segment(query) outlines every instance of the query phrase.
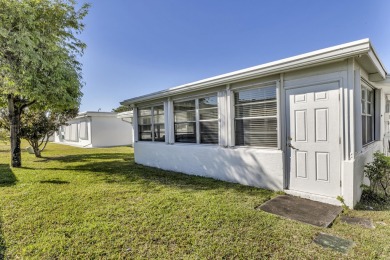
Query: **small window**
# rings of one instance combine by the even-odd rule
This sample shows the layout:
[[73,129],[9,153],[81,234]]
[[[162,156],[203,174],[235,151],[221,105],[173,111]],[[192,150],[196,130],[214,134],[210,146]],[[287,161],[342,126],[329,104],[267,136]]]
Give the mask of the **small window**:
[[210,96],[202,98],[174,103],[175,138],[175,142],[190,143],[213,144],[218,144],[218,135],[219,131],[218,120],[218,107],[217,96]]
[[239,91],[235,92],[234,98],[235,102],[235,145],[267,147],[277,147],[277,111],[276,86],[270,86],[259,88]]
[[155,106],[143,108],[138,109],[138,130],[139,136],[138,134],[139,141],[152,141],[163,142],[165,141],[164,106],[160,105],[161,106]]
[[374,90],[371,88],[364,85],[362,85],[362,97],[361,101],[362,111],[362,144],[364,145],[370,143],[374,141],[374,133],[375,133],[374,129],[375,125],[374,120]]
[[88,123],[85,121],[84,121],[80,123],[80,131],[79,129],[80,135],[79,133],[80,139],[84,140],[88,140]]

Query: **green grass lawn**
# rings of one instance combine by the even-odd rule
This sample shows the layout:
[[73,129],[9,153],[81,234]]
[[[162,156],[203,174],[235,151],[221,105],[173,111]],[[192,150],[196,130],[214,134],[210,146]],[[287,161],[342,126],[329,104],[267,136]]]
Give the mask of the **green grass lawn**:
[[[40,160],[23,151],[23,168],[10,169],[8,147],[0,144],[0,258],[47,259],[135,259],[155,258],[166,259],[212,259],[217,258],[262,259],[266,258],[283,259],[297,259],[301,258],[322,259],[349,258],[353,259],[390,258],[390,211],[349,211],[348,215],[372,218],[376,226],[374,230],[344,224],[337,220],[331,228],[320,228],[277,217],[253,208],[278,194],[271,191],[145,167],[134,163],[132,148],[126,147],[99,149],[84,149],[53,144],[49,144]],[[320,231],[353,240],[357,245],[346,255],[324,249],[311,241]]]

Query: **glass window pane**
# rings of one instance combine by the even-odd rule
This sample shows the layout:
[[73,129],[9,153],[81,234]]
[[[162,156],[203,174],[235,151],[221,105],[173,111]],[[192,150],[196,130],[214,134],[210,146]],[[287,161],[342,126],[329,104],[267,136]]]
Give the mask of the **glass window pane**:
[[367,101],[372,102],[373,98],[373,91],[371,90],[367,90]]
[[260,146],[263,147],[277,147],[277,117],[276,86],[239,91],[235,93],[235,135],[236,145]]
[[175,123],[175,142],[194,143],[196,143],[196,124],[195,122],[191,122],[189,123]]
[[148,108],[142,108],[138,110],[138,116],[146,116],[151,115],[151,109],[150,107]]
[[206,121],[204,122],[200,122],[200,141],[201,143],[210,144],[218,144],[218,121]]
[[138,126],[139,134],[139,140],[142,141],[152,141],[152,136],[151,125],[140,125]]
[[366,100],[366,90],[364,89],[363,88],[361,92],[362,98],[362,100]]
[[141,116],[143,117],[139,117],[138,120],[139,121],[138,124],[141,125],[151,125],[152,121],[151,120],[151,116]]
[[154,118],[154,124],[163,124],[164,122],[164,115],[155,115]]
[[[361,103],[362,107],[362,144],[364,145],[374,141],[374,136],[375,122],[374,117],[375,113],[374,94],[375,93],[373,89],[367,87],[362,85],[362,99]],[[386,110],[388,109],[386,103]]]
[[369,116],[367,116],[367,143],[372,142],[374,140],[373,137],[373,117]]
[[199,114],[200,120],[207,120],[218,119],[218,109],[216,108],[212,108],[210,109],[201,109],[199,110]]
[[370,115],[371,115],[372,109],[372,104],[371,103],[367,103],[367,114]]
[[276,87],[274,86],[269,86],[271,87],[266,87],[255,89],[246,90],[240,91],[235,93],[235,104],[241,104],[254,102],[259,101],[264,101],[269,100],[276,99]]
[[195,100],[191,100],[189,101],[179,102],[175,102],[174,105],[174,110],[176,111],[180,111],[195,110]]
[[199,101],[199,109],[207,108],[211,108],[219,106],[218,105],[217,96],[209,96],[211,97],[200,98]]
[[250,117],[271,116],[275,116],[277,113],[277,102],[275,101],[270,101],[272,102],[250,104],[240,105],[239,105],[235,107],[235,114],[237,118]]
[[277,118],[266,118],[264,119],[238,119],[235,121],[236,133],[235,140],[236,138],[236,145],[262,146],[263,147],[277,147]]
[[165,128],[164,124],[154,124],[154,141],[164,142],[165,140]]
[[362,118],[362,141],[363,145],[367,143],[367,140],[366,135],[367,137],[366,125],[367,121],[366,123],[366,116],[363,115]]
[[164,115],[164,106],[162,105],[160,106],[156,106],[152,109],[154,109],[154,115]]
[[195,110],[190,110],[192,111],[175,111],[174,116],[174,121],[177,122],[194,122],[195,120]]

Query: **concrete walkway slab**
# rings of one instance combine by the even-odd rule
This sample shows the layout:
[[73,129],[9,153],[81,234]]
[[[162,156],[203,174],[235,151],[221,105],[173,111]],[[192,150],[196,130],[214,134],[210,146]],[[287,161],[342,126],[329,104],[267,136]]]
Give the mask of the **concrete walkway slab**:
[[327,204],[297,197],[286,195],[281,195],[262,204],[259,208],[264,211],[277,215],[290,219],[321,227],[329,227],[334,220],[342,211],[342,207]]
[[340,219],[341,222],[353,225],[357,225],[362,227],[370,229],[374,229],[375,227],[373,224],[371,219],[363,218],[354,217],[342,216]]
[[345,239],[335,236],[328,234],[323,233],[319,233],[314,239],[315,243],[322,246],[323,247],[332,249],[332,250],[340,252],[345,254],[354,246],[354,242],[350,240]]

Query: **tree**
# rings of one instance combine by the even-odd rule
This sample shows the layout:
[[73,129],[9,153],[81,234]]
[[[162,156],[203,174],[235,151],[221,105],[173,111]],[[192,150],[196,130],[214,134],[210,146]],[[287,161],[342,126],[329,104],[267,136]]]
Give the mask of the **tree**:
[[83,30],[84,25],[81,21],[87,14],[89,5],[85,4],[77,11],[75,0],[0,0],[0,106],[7,107],[10,126],[11,156],[11,167],[21,167],[20,136],[21,118],[23,110],[33,104],[43,111],[50,110],[64,110],[70,107],[78,107],[82,96],[81,89],[82,85],[81,66],[78,59],[83,53],[86,45],[75,36]]
[[[49,140],[49,137],[53,135],[55,131],[57,131],[61,125],[65,125],[67,121],[77,116],[78,112],[77,108],[60,111],[44,111],[37,109],[33,105],[31,108],[27,108],[24,112],[21,117],[21,125],[20,134],[21,138],[26,139],[33,149],[34,153],[36,157],[41,157],[41,153],[45,148]],[[5,129],[9,131],[10,125],[9,119],[4,110],[0,112],[0,129]]]
[[121,105],[120,106],[114,109],[112,109],[112,112],[117,112],[117,113],[129,111],[132,110],[128,107],[130,106]]
[[54,111],[45,111],[29,109],[23,113],[21,123],[21,137],[26,139],[29,143],[33,149],[34,153],[36,157],[41,157],[41,153],[45,148],[48,142],[50,137],[58,130],[61,125],[65,125],[68,120],[73,118],[77,116],[78,109],[72,109],[58,112]]

